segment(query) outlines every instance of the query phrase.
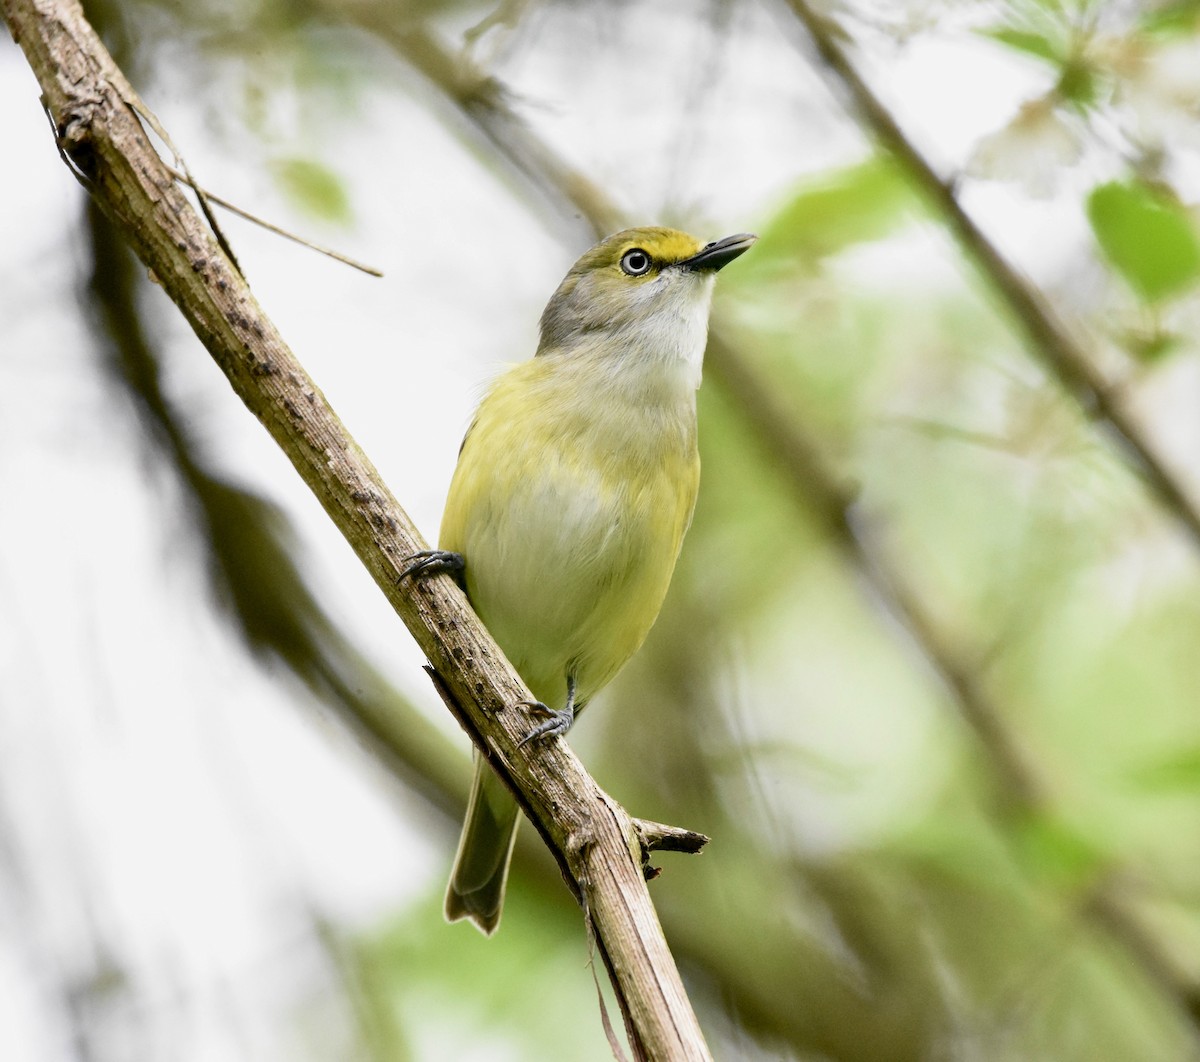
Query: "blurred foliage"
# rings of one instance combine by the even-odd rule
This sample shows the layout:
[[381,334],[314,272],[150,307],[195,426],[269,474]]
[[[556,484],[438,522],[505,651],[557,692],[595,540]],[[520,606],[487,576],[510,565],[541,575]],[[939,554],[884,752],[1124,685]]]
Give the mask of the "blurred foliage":
[[1187,210],[1170,195],[1137,182],[1109,182],[1093,190],[1088,200],[1088,215],[1098,242],[1113,267],[1144,300],[1154,302],[1181,293],[1193,285],[1200,274],[1200,237]]
[[334,172],[322,164],[309,159],[297,158],[275,159],[272,169],[281,186],[289,198],[301,211],[329,222],[345,224],[352,220],[351,204],[343,184]]
[[895,231],[920,205],[899,167],[887,156],[875,155],[856,165],[807,179],[787,197],[786,204],[760,233],[753,260],[747,258],[741,280],[759,281],[761,275],[801,261],[815,267],[825,258],[839,253],[856,244],[881,239]]
[[[582,1035],[579,1016],[597,1012],[597,991],[588,968],[589,956],[577,913],[569,906],[554,902],[536,882],[518,873],[511,903],[505,905],[504,932],[514,938],[509,945],[498,948],[480,934],[449,932],[441,915],[443,892],[441,884],[376,934],[355,943],[356,961],[381,1021],[390,1027],[392,1038],[406,1042],[407,1058],[469,1058],[479,1042],[491,1044],[492,1058],[560,1058],[568,1044],[571,1059],[600,1062],[613,1057],[603,1036]],[[609,1016],[619,1026],[620,1014],[607,988],[607,977],[597,955],[598,978],[605,983]],[[463,971],[471,971],[469,984],[464,984]]]
[[[780,173],[774,209],[752,202],[761,243],[722,278],[718,304],[725,333],[851,498],[841,528],[806,501],[778,444],[711,378],[701,393],[703,492],[666,609],[644,649],[572,736],[597,778],[635,814],[701,829],[715,839],[700,859],[666,856],[654,896],[705,1023],[730,1058],[1159,1061],[1198,1058],[1200,966],[1200,573],[1195,554],[1103,433],[1033,364],[1001,320],[987,286],[965,279],[932,211],[888,158],[869,151],[815,173]],[[1095,243],[1073,247],[1047,297],[1074,319],[1119,383],[1132,388],[1194,361],[1200,247],[1184,175],[1195,160],[1200,4],[1009,3],[962,5],[973,32],[1049,75],[1001,130],[980,128],[968,178],[1061,198],[1061,208],[1088,220]],[[396,84],[458,130],[469,88],[419,80],[395,40],[469,40],[494,73],[516,82],[558,25],[579,64],[628,72],[620,18],[588,37],[562,4],[195,3],[87,4],[130,67],[150,69],[200,45],[196,80],[214,63],[237,91],[206,98],[219,131],[248,126],[262,142],[261,164],[300,210],[334,224],[350,223],[356,207],[309,125],[343,119],[373,73],[404,67]],[[441,923],[438,887],[368,933],[333,927],[362,1023],[362,1058],[606,1058],[580,918],[529,829],[523,833],[502,932],[492,941]],[[440,808],[458,810],[467,786],[466,763],[396,697],[340,633],[302,577],[296,546],[272,503],[213,474],[159,389],[150,340],[138,333],[136,300],[129,289],[95,293],[111,312],[108,349],[162,456],[178,471],[223,604],[252,652],[279,662],[357,725],[406,783]],[[1037,800],[1011,793],[994,746],[932,664],[928,642],[883,599],[897,582],[916,594],[936,631],[964,659],[1001,714],[990,723],[1029,753]],[[134,280],[110,247],[96,246],[97,278]],[[476,144],[482,183],[499,167],[495,145]],[[1152,390],[1139,411],[1148,432],[1160,427]],[[487,98],[537,112],[499,85]],[[870,544],[875,571],[839,535]],[[1194,494],[1197,469],[1177,462]],[[1118,903],[1129,923],[1099,915]]]

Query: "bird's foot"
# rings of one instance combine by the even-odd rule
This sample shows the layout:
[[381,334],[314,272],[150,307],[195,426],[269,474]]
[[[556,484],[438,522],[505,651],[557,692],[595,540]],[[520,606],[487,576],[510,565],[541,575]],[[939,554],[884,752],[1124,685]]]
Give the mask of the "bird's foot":
[[406,565],[397,578],[398,582],[409,576],[447,573],[458,577],[465,569],[465,561],[461,553],[437,549],[420,551],[406,558]]
[[565,734],[574,723],[575,711],[572,702],[560,710],[552,709],[538,701],[519,702],[533,713],[547,717],[517,744],[519,748],[536,739],[546,736],[555,736]]

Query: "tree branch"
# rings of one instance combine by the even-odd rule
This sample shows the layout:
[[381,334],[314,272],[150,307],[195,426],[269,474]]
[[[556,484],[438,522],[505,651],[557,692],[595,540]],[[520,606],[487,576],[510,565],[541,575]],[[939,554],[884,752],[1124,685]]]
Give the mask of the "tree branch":
[[641,870],[638,835],[628,815],[597,787],[564,742],[519,747],[529,722],[513,705],[531,697],[450,578],[398,581],[404,560],[426,544],[264,313],[151,144],[137,116],[145,110],[73,0],[0,0],[0,8],[40,82],[65,160],[185,316],[245,404],[258,417],[328,512],[431,662],[443,688],[469,726],[473,740],[508,781],[582,897],[609,968],[636,1056],[652,1060],[711,1058],[654,911]]

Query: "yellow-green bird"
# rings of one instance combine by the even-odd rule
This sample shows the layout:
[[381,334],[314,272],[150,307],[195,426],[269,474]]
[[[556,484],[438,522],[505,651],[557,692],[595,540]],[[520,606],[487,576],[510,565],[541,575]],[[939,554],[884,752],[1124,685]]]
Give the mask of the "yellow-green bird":
[[[715,273],[750,247],[757,237],[743,233],[707,244],[670,228],[648,227],[623,230],[593,246],[572,267],[542,313],[538,353],[499,377],[481,402],[461,448],[442,521],[438,550],[417,555],[408,571],[436,568],[461,570],[469,600],[548,716],[525,739],[564,733],[590,698],[614,677],[643,641],[659,613],[694,506],[699,480],[695,394],[699,385]],[[518,817],[517,803],[500,779],[477,754],[470,801],[445,902],[447,920],[469,919],[488,935],[498,926]]]

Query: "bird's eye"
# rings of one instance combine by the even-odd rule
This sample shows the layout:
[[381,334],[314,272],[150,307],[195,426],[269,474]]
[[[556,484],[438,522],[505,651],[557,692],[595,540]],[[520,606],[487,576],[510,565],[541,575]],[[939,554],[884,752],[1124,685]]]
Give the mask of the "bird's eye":
[[635,248],[625,252],[620,261],[620,266],[624,273],[630,276],[640,276],[646,274],[652,266],[652,259],[647,252],[639,248]]

